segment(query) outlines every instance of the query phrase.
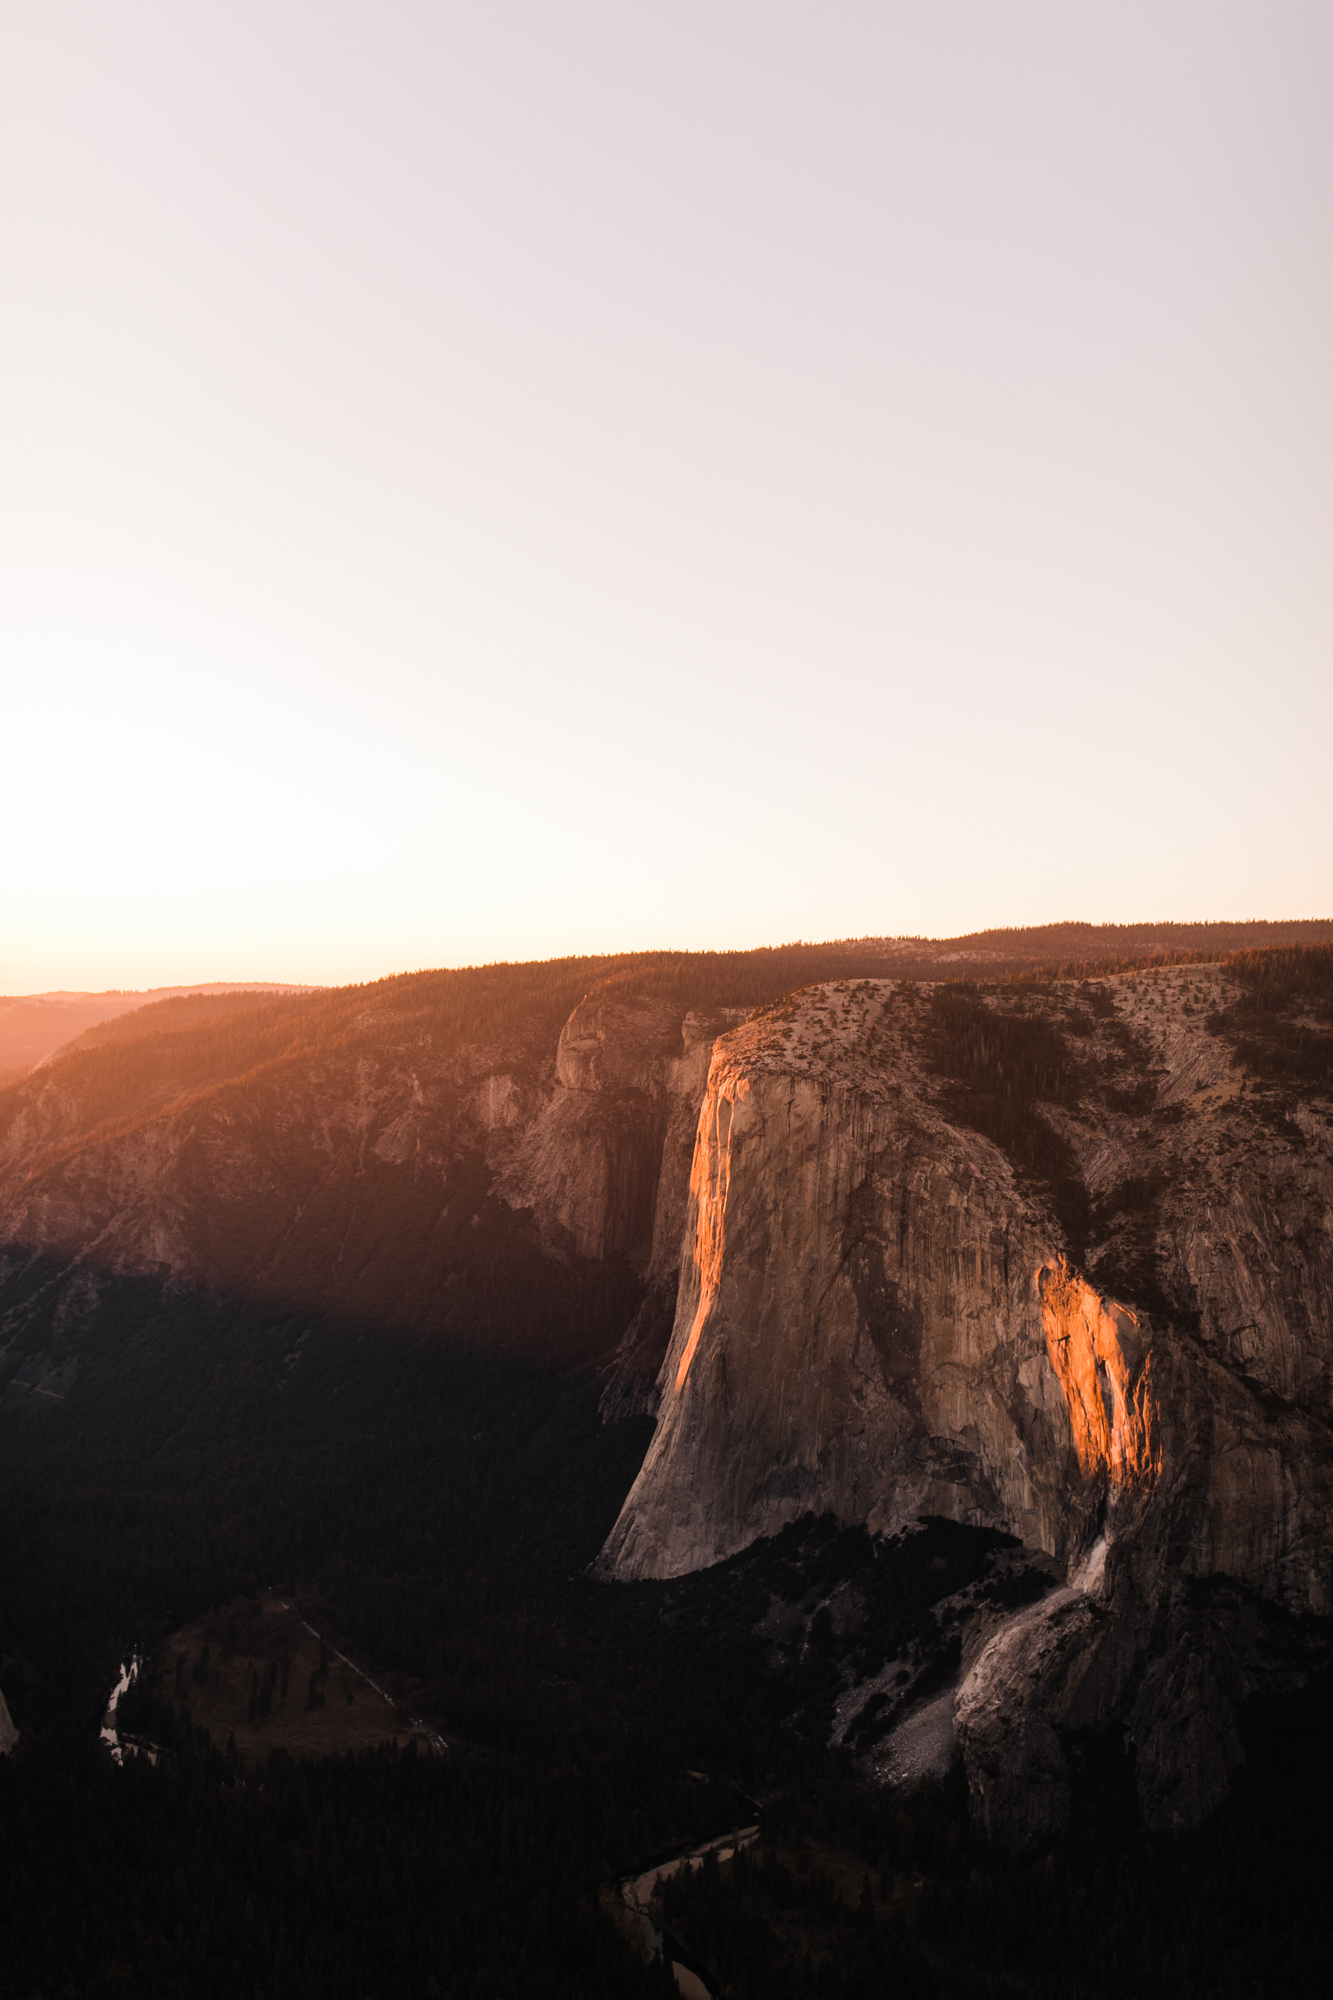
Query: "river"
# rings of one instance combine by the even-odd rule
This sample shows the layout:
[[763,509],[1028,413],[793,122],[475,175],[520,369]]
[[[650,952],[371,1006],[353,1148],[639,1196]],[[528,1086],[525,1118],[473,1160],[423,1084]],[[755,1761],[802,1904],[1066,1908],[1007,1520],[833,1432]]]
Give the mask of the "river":
[[[662,1955],[664,1936],[656,1927],[648,1910],[656,1882],[697,1864],[710,1852],[716,1852],[719,1862],[730,1858],[759,1837],[757,1824],[734,1830],[693,1847],[671,1851],[647,1867],[622,1879],[616,1886],[641,1948],[647,1954]],[[699,1962],[683,1950],[669,1934],[665,1941],[670,1945],[675,1983],[684,2000],[716,2000]]]

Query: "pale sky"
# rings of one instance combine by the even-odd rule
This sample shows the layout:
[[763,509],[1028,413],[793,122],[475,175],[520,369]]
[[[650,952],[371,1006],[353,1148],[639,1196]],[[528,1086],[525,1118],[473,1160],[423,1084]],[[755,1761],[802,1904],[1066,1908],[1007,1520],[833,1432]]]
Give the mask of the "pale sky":
[[702,948],[1067,919],[1290,917],[1333,914],[1333,9],[1326,0],[472,0],[8,0],[0,20],[0,628],[4,860],[0,992],[250,978],[340,981],[425,965],[661,946]]

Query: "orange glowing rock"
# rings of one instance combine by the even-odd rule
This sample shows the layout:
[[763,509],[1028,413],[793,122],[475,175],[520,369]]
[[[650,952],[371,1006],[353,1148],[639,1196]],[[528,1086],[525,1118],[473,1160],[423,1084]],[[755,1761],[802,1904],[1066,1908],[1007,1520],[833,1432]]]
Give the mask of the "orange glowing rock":
[[[699,1279],[699,1299],[676,1373],[675,1388],[678,1393],[684,1386],[704,1326],[715,1302],[720,1283],[724,1259],[726,1206],[733,1158],[729,1140],[734,1108],[732,1096],[720,1091],[710,1107],[705,1105],[705,1128],[700,1131],[692,1164],[690,1192],[696,1207],[697,1223],[693,1256]],[[749,1083],[742,1077],[735,1084],[736,1097],[749,1098]]]
[[1113,1483],[1125,1487],[1150,1488],[1160,1468],[1157,1406],[1151,1383],[1151,1354],[1144,1349],[1138,1317],[1129,1309],[1103,1297],[1062,1258],[1038,1271],[1037,1278],[1047,1350],[1067,1401],[1078,1459],[1086,1477],[1105,1472]]

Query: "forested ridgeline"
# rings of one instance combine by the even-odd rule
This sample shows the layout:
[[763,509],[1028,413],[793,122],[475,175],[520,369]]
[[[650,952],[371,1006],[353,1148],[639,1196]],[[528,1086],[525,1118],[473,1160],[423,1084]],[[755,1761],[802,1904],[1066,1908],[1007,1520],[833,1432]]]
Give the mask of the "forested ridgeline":
[[[470,1093],[493,1076],[514,1093],[515,1123],[534,1118],[552,1084],[560,1028],[586,994],[650,1000],[727,1025],[727,1010],[767,1007],[810,980],[905,970],[900,948],[872,940],[731,954],[654,954],[410,974],[364,987],[305,994],[178,996],[110,1023],[0,1096],[0,1194],[10,1255],[77,1258],[84,1290],[101,1286],[105,1270],[170,1271],[174,1283],[463,1340],[512,1343],[572,1360],[606,1355],[638,1309],[662,1143],[661,1126],[612,1107],[582,1135],[584,1167],[626,1212],[595,1257],[525,1215],[525,1191],[500,1183]],[[1088,1231],[1066,1144],[1041,1105],[1075,1101],[1098,1049],[1125,1072],[1105,1100],[1122,1108],[1151,1085],[1103,981],[987,982],[971,992],[948,961],[926,1007],[927,1053],[947,1084],[950,1115],[977,1125],[1042,1185],[1076,1246]],[[72,1304],[50,1303],[51,1339],[36,1325],[9,1338],[11,1366],[34,1340],[57,1368],[81,1324]],[[1284,963],[1324,962],[1331,947],[1281,947]],[[1288,1061],[1271,1007],[1258,1046]]]
[[[1030,988],[1035,999],[1050,992],[1051,983],[1212,960],[1240,984],[1243,997],[1211,1023],[1234,1043],[1244,1062],[1274,1081],[1325,1088],[1333,1071],[1333,1007],[1329,995],[1333,943],[1309,937],[1333,926],[1314,924],[1121,927],[1052,926],[1031,932],[995,932],[907,951],[901,941],[865,940],[734,953],[640,954],[404,974],[365,986],[261,996],[249,992],[175,997],[104,1022],[40,1068],[0,1089],[0,1174],[7,1159],[27,1174],[222,1088],[260,1088],[273,1070],[355,1049],[418,1047],[440,1063],[472,1053],[473,1063],[549,1064],[560,1027],[589,993],[666,1000],[684,1012],[766,1007],[819,980],[881,976],[954,983],[973,977]],[[1059,1023],[1046,1030],[1052,1065],[1010,1069],[1008,1095],[1041,1098],[1058,1070],[1057,1096],[1069,1090],[1069,1057],[1055,1049]],[[936,1054],[974,1067],[960,1015],[967,1000],[936,997]],[[1012,1017],[987,1033],[1032,1038],[1040,1032],[1032,1019],[1016,1027]],[[1084,997],[1099,1017],[1110,1014],[1109,999],[1093,987]],[[1266,932],[1303,934],[1273,941],[1233,943]],[[1074,1012],[1067,1025],[1085,1036],[1094,1026]]]
[[274,1062],[341,1047],[349,1035],[367,1039],[412,1028],[443,1055],[474,1044],[518,1058],[549,1053],[565,1019],[587,993],[600,990],[670,1001],[684,1011],[764,1007],[797,988],[828,979],[886,976],[931,980],[976,976],[992,979],[1066,978],[1333,941],[1333,922],[1278,924],[1057,925],[979,933],[952,940],[870,938],[732,952],[655,952],[416,972],[358,986],[275,995],[250,992],[184,995],[153,1003],[97,1025],[31,1075],[0,1089],[0,1139],[35,1094],[51,1085],[79,1104],[78,1134],[121,1127],[214,1085],[240,1079]]
[[1297,946],[1247,950],[1230,955],[1223,964],[1240,989],[1239,997],[1209,1024],[1231,1042],[1239,1059],[1260,1082],[1281,1092],[1284,1103],[1294,1095],[1333,1091],[1333,945]]

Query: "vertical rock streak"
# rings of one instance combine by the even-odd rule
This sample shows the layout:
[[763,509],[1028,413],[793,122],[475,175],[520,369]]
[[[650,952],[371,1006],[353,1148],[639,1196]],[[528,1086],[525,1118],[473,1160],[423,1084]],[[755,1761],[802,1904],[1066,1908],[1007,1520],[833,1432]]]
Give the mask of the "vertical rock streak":
[[1103,1472],[1116,1485],[1145,1489],[1153,1486],[1161,1464],[1156,1403],[1150,1379],[1151,1356],[1146,1354],[1140,1367],[1126,1354],[1121,1335],[1137,1334],[1139,1321],[1127,1308],[1104,1301],[1098,1292],[1061,1258],[1037,1272],[1046,1349],[1066,1399],[1080,1467],[1088,1479]]
[[[718,1294],[724,1264],[727,1196],[731,1177],[730,1130],[734,1105],[724,1089],[708,1095],[691,1171],[690,1196],[696,1219],[693,1258],[699,1290],[698,1302],[676,1372],[674,1385],[677,1394],[684,1388],[703,1328]],[[741,1078],[736,1086],[739,1095],[748,1095],[748,1084]]]

